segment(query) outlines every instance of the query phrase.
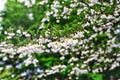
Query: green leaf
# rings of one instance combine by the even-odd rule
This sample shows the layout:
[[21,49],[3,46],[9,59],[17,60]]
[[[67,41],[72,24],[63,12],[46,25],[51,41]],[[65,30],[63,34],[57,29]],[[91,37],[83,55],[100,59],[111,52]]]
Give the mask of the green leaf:
[[48,61],[50,62],[46,62],[45,65],[45,66],[50,67],[52,65],[52,61]]
[[89,73],[88,76],[92,78],[94,80],[103,80],[103,78],[102,74]]

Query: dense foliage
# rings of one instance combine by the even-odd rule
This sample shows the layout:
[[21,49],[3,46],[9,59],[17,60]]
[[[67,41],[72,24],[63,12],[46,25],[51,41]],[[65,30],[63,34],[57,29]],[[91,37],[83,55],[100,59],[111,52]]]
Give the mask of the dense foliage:
[[0,79],[11,80],[20,80],[18,79],[27,80],[36,80],[34,79],[43,80],[85,80],[89,79],[98,80],[103,80],[103,78],[109,75],[113,75],[117,78],[120,78],[119,76],[120,72],[117,71],[115,74],[108,74],[114,72],[120,68],[120,47],[119,43],[120,29],[119,31],[120,25],[120,0],[109,0],[111,1],[97,0],[8,0],[5,8],[0,14],[2,20],[0,23]]

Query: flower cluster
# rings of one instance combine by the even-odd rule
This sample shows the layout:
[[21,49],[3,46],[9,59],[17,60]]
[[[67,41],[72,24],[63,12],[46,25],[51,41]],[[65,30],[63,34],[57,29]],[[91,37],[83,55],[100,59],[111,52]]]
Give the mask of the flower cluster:
[[[40,24],[38,30],[43,31],[44,37],[41,33],[39,36],[31,40],[32,36],[33,35],[26,31],[22,30],[19,29],[14,32],[14,30],[10,31],[4,31],[4,34],[8,37],[6,37],[5,41],[1,41],[0,46],[0,71],[5,70],[10,70],[9,75],[13,78],[17,77],[20,79],[33,79],[35,78],[46,79],[51,76],[55,79],[54,75],[58,74],[62,76],[65,76],[66,79],[71,80],[72,79],[77,80],[79,79],[81,74],[85,74],[90,72],[95,73],[99,73],[112,70],[118,67],[120,67],[120,57],[119,38],[118,36],[120,32],[119,30],[120,24],[119,25],[120,19],[120,2],[117,0],[114,2],[110,0],[110,2],[104,2],[102,3],[97,0],[92,0],[85,2],[81,2],[78,0],[65,0],[61,1],[57,0],[50,1],[46,0],[40,1],[36,4],[37,2],[34,0],[30,0],[30,2],[26,0],[19,0],[20,3],[24,3],[28,8],[34,6],[35,4],[41,6],[39,7],[46,5],[47,8],[45,12],[44,17],[40,20]],[[8,44],[7,41],[12,41],[14,42],[13,38],[17,36],[18,38],[18,35],[27,39],[31,39],[30,41],[27,45],[20,46],[13,44]],[[32,21],[33,19],[34,21],[34,14],[32,13],[28,15]],[[67,35],[64,34],[67,33]]]

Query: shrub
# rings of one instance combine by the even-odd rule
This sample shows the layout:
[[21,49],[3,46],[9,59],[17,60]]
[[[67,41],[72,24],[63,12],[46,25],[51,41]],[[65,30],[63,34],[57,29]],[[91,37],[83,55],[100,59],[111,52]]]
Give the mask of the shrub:
[[2,21],[0,23],[3,29],[0,30],[0,58],[0,72],[1,74],[0,79],[6,79],[10,80],[12,79],[16,80],[21,79],[26,80],[39,79],[52,80],[56,79],[61,80],[71,80],[88,79],[89,77],[95,80],[101,80],[102,78],[101,73],[107,72],[112,70],[120,66],[120,56],[119,41],[120,13],[120,2],[117,0],[105,1],[101,0],[96,2],[92,2],[92,0],[64,0],[28,0],[30,1],[24,0],[9,0],[6,4],[5,10],[1,12]]

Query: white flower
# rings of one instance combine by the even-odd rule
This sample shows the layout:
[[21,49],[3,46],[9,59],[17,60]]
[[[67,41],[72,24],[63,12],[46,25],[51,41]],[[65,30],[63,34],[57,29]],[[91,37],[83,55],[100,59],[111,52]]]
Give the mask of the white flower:
[[11,36],[7,36],[7,39],[11,39],[13,37]]
[[61,20],[56,20],[57,23],[61,22],[59,21]]
[[0,71],[3,70],[3,67],[0,67]]
[[43,72],[44,71],[38,68],[37,69],[36,71],[39,73]]
[[26,76],[27,74],[27,72],[23,72],[22,74],[21,72],[21,76]]
[[39,29],[43,29],[45,27],[43,22],[39,27]]
[[6,68],[8,69],[12,68],[12,65],[7,65]]
[[0,30],[3,30],[3,28],[4,27],[0,26]]
[[92,9],[90,10],[92,15],[95,13],[94,9]]
[[20,62],[17,66],[16,64],[16,68],[20,69],[22,66],[22,64]]
[[24,35],[27,37],[28,37],[32,36],[29,34]]
[[42,23],[48,20],[45,18],[44,17],[41,21]]
[[120,33],[120,29],[117,29],[116,32],[117,34]]
[[17,30],[16,33],[21,34],[21,30]]
[[37,59],[33,59],[32,63],[33,63],[36,68],[37,66],[38,60]]
[[3,33],[7,35],[9,33],[6,31]]
[[112,70],[120,65],[119,63],[115,61],[111,66],[110,70]]
[[31,3],[34,4],[35,4],[36,0],[31,0]]
[[64,19],[68,19],[68,18],[65,14],[63,17]]
[[70,4],[71,9],[72,8],[74,8],[78,5],[76,4]]
[[23,0],[17,0],[22,3],[25,1]]
[[28,33],[26,32],[21,33],[24,35],[25,35]]
[[63,56],[59,58],[61,59],[59,60],[64,60],[66,58]]
[[5,61],[9,59],[7,57],[3,57],[3,61]]
[[16,75],[12,74],[11,77],[14,78],[15,76]]
[[108,15],[107,19],[110,20],[108,19],[113,19],[113,16],[112,15]]
[[84,10],[82,9],[78,9],[77,11],[77,15],[78,15]]
[[34,19],[33,14],[34,13],[29,13],[28,16],[29,19],[33,20]]
[[69,63],[74,62],[80,60],[78,58],[72,57],[71,59],[70,57]]
[[98,69],[94,69],[93,72],[94,73],[98,73],[100,71]]
[[15,33],[8,33],[8,35],[12,37],[13,35],[14,37]]
[[44,5],[44,4],[48,3],[48,0],[44,0],[39,2],[40,5]]
[[98,0],[89,0],[90,2],[94,4],[98,2]]
[[66,14],[69,10],[69,8],[65,7],[64,7],[62,15]]
[[50,16],[51,14],[51,12],[46,12],[46,16]]
[[114,16],[119,16],[119,13],[118,12],[114,12]]
[[32,5],[29,1],[25,1],[25,4],[27,7],[31,7]]
[[107,15],[103,14],[102,13],[101,18],[106,18],[106,16]]

